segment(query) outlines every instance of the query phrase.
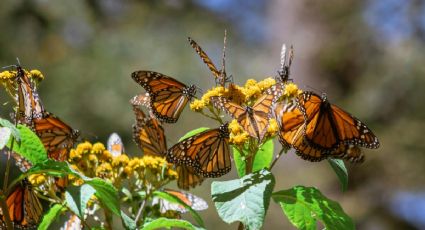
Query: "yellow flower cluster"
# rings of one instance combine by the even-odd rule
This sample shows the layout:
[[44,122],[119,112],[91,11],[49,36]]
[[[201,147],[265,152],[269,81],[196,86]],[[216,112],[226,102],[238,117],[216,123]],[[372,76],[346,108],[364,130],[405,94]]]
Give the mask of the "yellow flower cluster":
[[78,145],[77,148],[70,151],[69,160],[73,168],[81,172],[85,175],[91,177],[99,177],[110,181],[115,185],[119,185],[123,179],[136,179],[136,185],[142,186],[148,184],[155,186],[160,186],[161,183],[166,180],[174,180],[178,177],[177,172],[172,169],[172,165],[167,162],[164,158],[152,156],[137,157],[131,158],[125,154],[122,154],[114,157],[105,147],[102,143],[98,143],[92,144],[87,141]]
[[234,84],[229,84],[228,89],[221,86],[215,87],[209,90],[203,95],[201,99],[196,99],[190,104],[190,108],[194,111],[202,111],[206,106],[210,105],[210,98],[214,96],[220,96],[224,97],[237,104],[244,104],[249,103],[250,100],[259,97],[263,91],[269,88],[277,82],[272,78],[267,78],[259,82],[253,79],[248,79],[244,86],[244,87],[239,86]]
[[0,73],[0,80],[8,80],[13,78],[16,77],[16,71],[4,71]]
[[299,89],[297,85],[291,82],[291,83],[286,84],[285,87],[284,91],[283,96],[288,97],[295,97],[302,93],[302,90]]
[[228,129],[229,127],[230,135],[229,141],[231,144],[238,145],[242,145],[246,142],[249,137],[249,134],[246,132],[244,130],[239,124],[236,119],[233,119],[229,124]]
[[277,119],[270,119],[269,121],[269,125],[267,129],[267,135],[269,136],[273,136],[278,132],[279,128],[278,124],[276,120]]
[[43,174],[33,174],[29,176],[28,179],[31,183],[32,185],[36,187],[44,185],[47,180],[47,177]]

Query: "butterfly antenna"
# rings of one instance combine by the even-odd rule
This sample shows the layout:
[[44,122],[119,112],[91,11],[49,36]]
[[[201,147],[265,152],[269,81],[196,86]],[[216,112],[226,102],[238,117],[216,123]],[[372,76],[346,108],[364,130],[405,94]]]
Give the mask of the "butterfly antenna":
[[220,85],[224,87],[224,85],[227,79],[225,68],[225,60],[226,56],[225,52],[226,46],[227,34],[227,30],[224,30],[223,48],[222,55],[222,65],[220,77],[221,77],[220,82],[221,80]]

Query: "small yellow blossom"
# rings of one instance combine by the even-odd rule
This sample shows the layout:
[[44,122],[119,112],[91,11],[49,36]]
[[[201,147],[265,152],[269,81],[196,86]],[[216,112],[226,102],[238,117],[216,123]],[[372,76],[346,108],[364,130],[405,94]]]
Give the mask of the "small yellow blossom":
[[255,79],[248,79],[246,82],[244,87],[247,88],[254,86],[258,83],[257,82]]
[[271,136],[275,134],[279,129],[279,127],[277,121],[274,119],[270,119],[269,121],[269,125],[267,129],[267,133]]
[[190,109],[194,111],[201,111],[205,106],[205,104],[203,100],[201,100],[195,99],[190,105]]
[[89,153],[92,148],[92,144],[90,142],[86,141],[86,142],[78,144],[76,150],[79,153],[77,154],[83,155]]
[[104,150],[101,154],[98,155],[100,155],[99,158],[101,161],[106,162],[111,162],[112,160],[112,155],[108,150]]
[[133,169],[133,168],[129,166],[125,166],[123,172],[126,176],[127,177],[131,177],[129,176],[133,175],[134,170]]
[[69,161],[71,162],[75,162],[79,160],[80,158],[81,160],[81,154],[80,152],[75,150],[76,149],[71,149],[69,155]]
[[242,134],[235,135],[234,136],[231,132],[229,142],[236,145],[242,145],[248,140],[249,136],[249,134],[245,132],[240,133]]
[[98,159],[96,155],[94,154],[90,154],[89,156],[88,154],[88,159],[90,163],[95,164],[99,163],[98,162]]
[[41,71],[34,69],[36,70],[32,70],[30,71],[30,75],[33,79],[37,79],[37,81],[42,81],[44,79],[44,75],[41,72]]
[[92,147],[92,153],[97,153],[95,154],[103,153],[104,149],[105,151],[105,147],[102,143],[99,142],[95,143]]
[[270,77],[268,78],[267,78],[257,83],[257,84],[261,91],[263,91],[267,89],[276,84],[276,80]]
[[96,168],[96,176],[100,177],[101,178],[110,178],[112,174],[112,166],[108,163],[102,163],[101,165]]
[[170,179],[176,179],[178,178],[178,174],[177,171],[173,170],[174,169],[169,168],[167,174]]
[[201,99],[205,105],[211,104],[210,103],[210,97],[215,96],[223,96],[226,90],[224,87],[220,86],[219,87],[211,88],[213,89],[209,90],[203,95]]
[[28,178],[32,185],[37,186],[39,186],[45,183],[47,178],[46,177],[45,175],[41,174],[33,174],[28,177]]
[[228,128],[229,129],[231,133],[235,134],[235,135],[240,133],[244,130],[242,128],[236,119],[234,119],[229,123]]
[[284,96],[291,97],[295,97],[299,95],[299,94],[303,92],[300,90],[296,84],[292,83],[289,83],[285,85]]
[[129,160],[128,156],[125,154],[121,154],[121,155],[114,157],[112,161],[112,166],[115,167],[126,166],[128,164]]
[[12,71],[4,71],[0,73],[0,80],[4,80],[11,79],[15,77],[16,77],[16,72]]

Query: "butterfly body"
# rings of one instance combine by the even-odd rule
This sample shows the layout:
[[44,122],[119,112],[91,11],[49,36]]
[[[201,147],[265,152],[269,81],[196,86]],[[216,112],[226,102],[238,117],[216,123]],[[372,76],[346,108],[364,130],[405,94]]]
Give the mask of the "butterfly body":
[[269,124],[269,120],[272,115],[272,108],[276,98],[274,94],[267,94],[269,95],[264,95],[257,100],[253,106],[242,106],[232,102],[227,99],[223,97],[219,97],[215,96],[210,98],[214,106],[223,110],[236,119],[245,131],[251,136],[257,138],[261,142],[265,135]]
[[187,86],[180,82],[168,76],[152,71],[136,71],[132,73],[132,78],[146,90],[150,98],[149,107],[155,117],[161,121],[169,123],[175,123],[178,119],[185,106],[195,95],[197,90],[195,85]]

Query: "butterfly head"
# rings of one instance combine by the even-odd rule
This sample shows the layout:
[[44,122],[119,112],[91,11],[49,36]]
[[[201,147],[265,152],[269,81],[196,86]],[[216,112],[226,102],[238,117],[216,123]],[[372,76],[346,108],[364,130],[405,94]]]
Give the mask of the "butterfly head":
[[228,123],[224,123],[226,124],[222,124],[219,128],[220,132],[220,135],[224,138],[228,138],[230,134],[228,127]]
[[72,130],[72,135],[73,139],[77,139],[80,135],[80,131],[75,129]]
[[183,94],[188,96],[190,99],[194,97],[195,96],[197,91],[197,87],[195,85],[191,85],[183,90]]

